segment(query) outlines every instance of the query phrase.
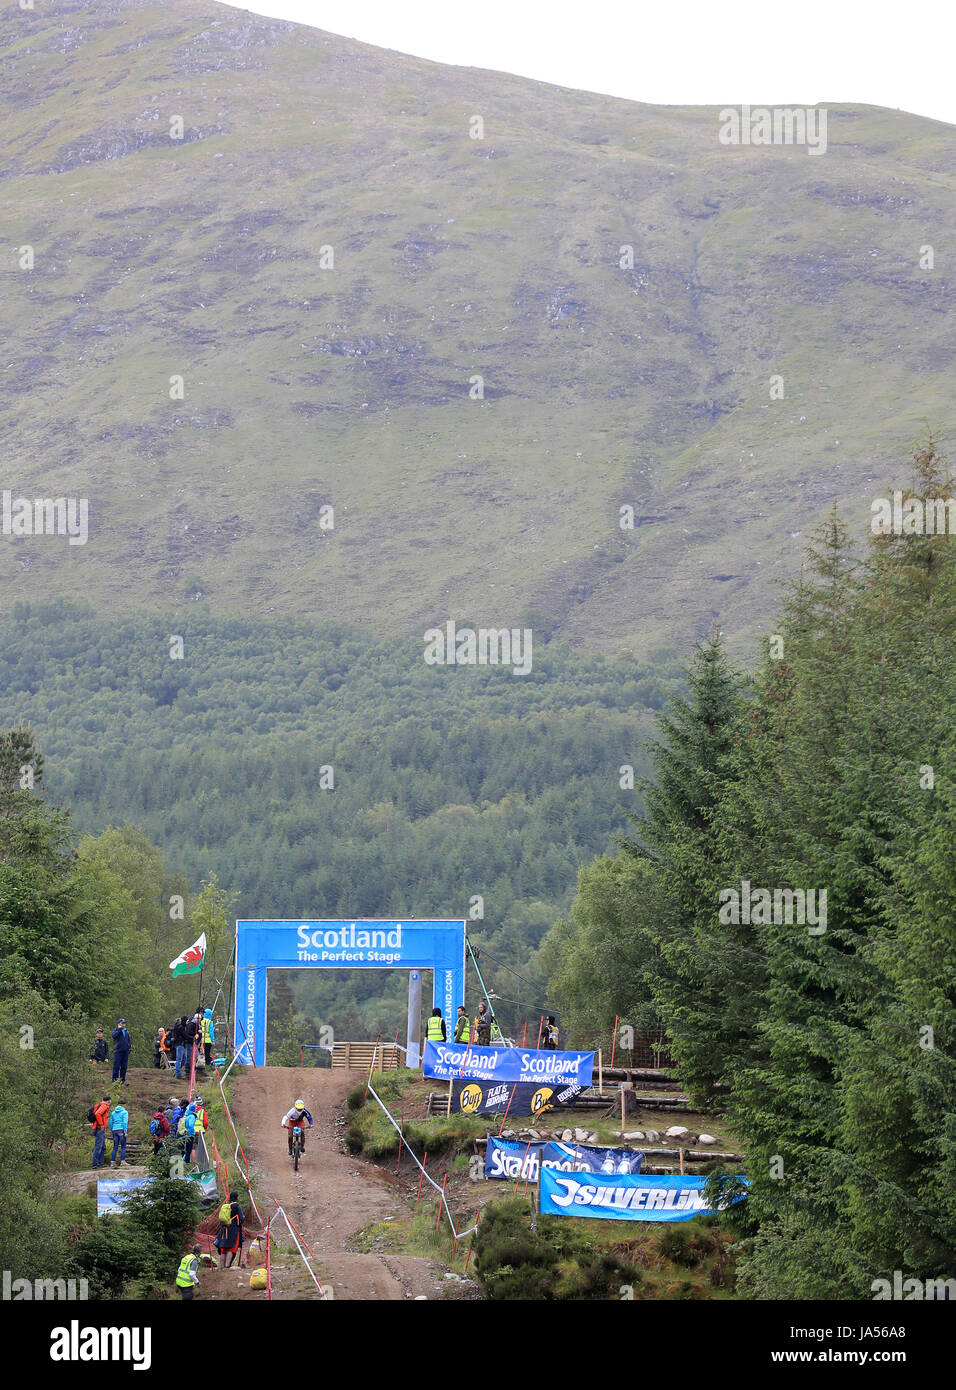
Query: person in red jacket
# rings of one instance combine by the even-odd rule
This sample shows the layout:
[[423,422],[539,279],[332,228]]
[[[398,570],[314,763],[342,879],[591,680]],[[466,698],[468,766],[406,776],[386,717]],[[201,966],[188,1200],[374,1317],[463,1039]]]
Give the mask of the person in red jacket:
[[153,1155],[159,1154],[164,1139],[170,1134],[170,1123],[162,1110],[158,1109],[151,1118],[150,1125],[150,1135],[153,1141]]
[[93,1116],[92,1125],[94,1140],[94,1146],[92,1164],[93,1169],[105,1166],[105,1148],[107,1121],[110,1110],[110,1095],[104,1095],[102,1101],[93,1107]]

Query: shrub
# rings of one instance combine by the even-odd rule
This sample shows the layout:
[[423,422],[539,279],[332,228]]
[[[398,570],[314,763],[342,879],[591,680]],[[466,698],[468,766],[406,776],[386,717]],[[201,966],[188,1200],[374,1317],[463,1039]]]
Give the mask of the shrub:
[[531,1214],[527,1202],[510,1196],[485,1207],[475,1242],[476,1271],[487,1298],[498,1300],[593,1300],[619,1297],[621,1285],[635,1283],[638,1277],[635,1269],[613,1253],[594,1248],[585,1230],[578,1230],[568,1218],[539,1218],[536,1231],[532,1229]]

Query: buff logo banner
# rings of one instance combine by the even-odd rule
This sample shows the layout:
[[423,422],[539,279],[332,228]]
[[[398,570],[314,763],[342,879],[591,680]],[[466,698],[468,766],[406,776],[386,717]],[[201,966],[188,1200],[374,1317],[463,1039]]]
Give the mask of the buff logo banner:
[[451,1113],[478,1114],[503,1114],[507,1111],[510,1116],[534,1116],[549,1110],[572,1104],[583,1089],[577,1082],[564,1086],[544,1085],[529,1083],[476,1082],[457,1079],[453,1082]]
[[464,1079],[478,1081],[558,1086],[576,1083],[580,1090],[591,1086],[594,1053],[467,1045],[426,1042],[423,1061],[423,1073],[426,1078],[450,1080]]
[[550,1141],[528,1144],[489,1137],[487,1144],[484,1174],[488,1179],[520,1179],[533,1183],[537,1183],[540,1166],[559,1171],[616,1174],[640,1174],[643,1154],[635,1150],[617,1149]]
[[542,1167],[539,1194],[540,1212],[546,1214],[617,1220],[662,1221],[683,1221],[700,1214],[715,1214],[702,1195],[706,1178],[686,1176],[603,1176],[598,1179],[584,1179]]

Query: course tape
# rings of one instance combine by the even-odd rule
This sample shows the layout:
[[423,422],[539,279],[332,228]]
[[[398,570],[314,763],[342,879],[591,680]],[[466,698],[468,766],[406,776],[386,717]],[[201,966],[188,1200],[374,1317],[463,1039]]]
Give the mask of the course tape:
[[442,1206],[447,1216],[455,1241],[459,1240],[477,1230],[477,1224],[462,1231],[457,1230],[455,1223],[442,1188],[432,1179],[404,1139],[401,1129],[376,1092],[369,1081],[368,1091],[375,1099],[397,1133],[407,1152],[416,1164],[426,1180],[439,1194]]

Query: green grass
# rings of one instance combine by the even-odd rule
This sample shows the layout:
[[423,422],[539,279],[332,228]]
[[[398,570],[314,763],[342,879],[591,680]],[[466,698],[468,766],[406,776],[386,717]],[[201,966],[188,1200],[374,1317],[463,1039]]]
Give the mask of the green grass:
[[[19,466],[7,484],[90,497],[94,532],[85,554],[11,543],[0,554],[6,602],[83,591],[98,610],[165,607],[190,575],[201,577],[212,611],[330,615],[401,635],[467,610],[480,625],[516,624],[533,607],[563,641],[595,651],[687,645],[715,612],[739,653],[775,607],[774,578],[797,568],[804,536],[835,495],[862,520],[875,484],[900,478],[902,449],[924,418],[945,423],[949,409],[947,279],[915,267],[917,246],[956,211],[956,181],[945,159],[946,125],[864,106],[831,117],[828,155],[718,147],[714,109],[655,108],[486,72],[459,70],[256,18],[257,44],[229,47],[229,36],[250,18],[203,0],[86,14],[81,36],[64,52],[42,50],[60,22],[28,10],[0,30],[13,95],[1,98],[10,207],[4,252],[27,241],[37,249],[34,272],[0,266],[6,433]],[[161,133],[175,111],[190,129],[222,127],[199,141],[152,144],[107,160],[94,151],[116,132]],[[307,492],[327,492],[336,507],[336,532],[323,539],[293,520]],[[625,500],[662,519],[622,534],[616,508]],[[552,323],[547,304],[563,294],[584,311]],[[314,253],[325,240],[336,246],[335,271],[319,271]],[[766,378],[783,372],[787,399],[769,407]],[[62,173],[43,172],[82,146],[85,162]],[[487,400],[468,401],[471,372],[486,376]],[[186,401],[168,401],[170,373],[186,376]],[[467,139],[470,113],[485,116],[486,141]],[[618,248],[635,246],[635,273],[619,270]],[[332,351],[363,339],[369,347],[360,357]],[[409,242],[428,243],[432,253],[406,255]]]

